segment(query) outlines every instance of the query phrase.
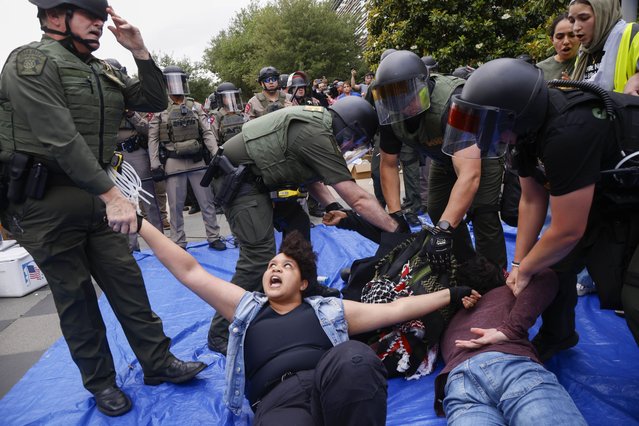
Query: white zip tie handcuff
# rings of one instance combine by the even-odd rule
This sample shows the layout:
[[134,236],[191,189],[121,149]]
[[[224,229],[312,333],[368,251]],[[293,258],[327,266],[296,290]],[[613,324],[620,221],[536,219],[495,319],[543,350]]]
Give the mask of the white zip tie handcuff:
[[116,186],[128,200],[135,204],[137,213],[141,214],[139,199],[150,205],[154,196],[142,188],[142,183],[139,176],[131,164],[122,160],[118,166],[110,166],[108,169],[108,176],[112,179]]

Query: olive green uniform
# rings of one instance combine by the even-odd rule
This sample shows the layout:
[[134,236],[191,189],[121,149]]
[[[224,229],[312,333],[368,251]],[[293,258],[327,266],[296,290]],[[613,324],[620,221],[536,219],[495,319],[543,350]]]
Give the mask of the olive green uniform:
[[[450,157],[442,152],[443,132],[447,117],[448,103],[451,96],[466,81],[453,77],[433,74],[430,86],[431,105],[414,128],[409,128],[405,121],[380,127],[381,139],[380,149],[386,152],[399,154],[402,144],[410,144],[422,154],[432,159],[429,176],[428,213],[434,223],[438,222],[448,203],[452,189],[458,179]],[[504,269],[506,265],[506,250],[503,230],[499,216],[499,204],[503,170],[503,163],[501,159],[482,159],[481,164],[481,177],[479,186],[467,215],[468,219],[473,223],[476,251]],[[453,251],[460,262],[474,255],[473,245],[467,226],[462,222],[453,232]]]
[[[328,185],[350,180],[352,177],[334,139],[331,128],[331,116],[323,107],[311,106],[297,106],[276,111],[258,119],[247,122],[243,128],[243,132],[226,142],[224,153],[234,165],[250,164],[250,176],[237,196],[224,207],[224,213],[240,247],[240,255],[231,281],[249,291],[262,291],[262,276],[269,262],[275,254],[275,244],[273,222],[273,204],[267,192],[290,185],[298,185],[321,181]],[[209,344],[218,339],[227,340],[229,323],[216,313],[209,331]],[[223,183],[221,178],[213,181],[214,192]]]
[[162,110],[166,105],[163,76],[152,60],[136,61],[142,81],[131,79],[90,55],[82,61],[62,44],[44,35],[43,40],[15,49],[9,57],[0,77],[0,149],[28,154],[49,168],[46,192],[41,199],[28,198],[22,203],[10,202],[1,219],[19,242],[33,257],[46,276],[60,317],[60,325],[73,359],[80,370],[85,388],[94,393],[115,384],[115,370],[92,282],[92,277],[106,295],[145,374],[150,375],[170,363],[170,340],[163,332],[161,320],[152,312],[138,265],[128,252],[127,237],[110,229],[105,220],[105,205],[97,196],[112,188],[114,184],[103,169],[111,160],[122,115],[125,108],[141,111]]

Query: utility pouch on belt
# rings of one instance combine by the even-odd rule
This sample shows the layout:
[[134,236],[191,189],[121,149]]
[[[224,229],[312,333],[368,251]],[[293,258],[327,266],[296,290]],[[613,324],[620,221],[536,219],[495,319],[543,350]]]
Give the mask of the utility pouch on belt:
[[31,167],[27,180],[25,191],[26,196],[33,199],[38,200],[43,199],[46,189],[47,180],[48,174],[48,169],[42,163],[38,162]]
[[31,157],[25,154],[15,152],[10,164],[9,175],[9,184],[7,198],[11,201],[17,203],[22,203],[26,198],[25,186],[27,181],[28,173],[28,165],[31,159]]
[[174,143],[175,153],[179,158],[183,158],[190,157],[198,155],[201,155],[201,151],[202,147],[200,142],[195,139],[184,141]]

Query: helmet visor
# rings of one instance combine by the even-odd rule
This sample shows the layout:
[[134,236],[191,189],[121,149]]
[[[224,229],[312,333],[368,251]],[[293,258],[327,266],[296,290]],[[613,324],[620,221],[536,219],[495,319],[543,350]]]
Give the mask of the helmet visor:
[[336,142],[337,142],[341,152],[348,164],[364,155],[370,148],[370,141],[363,128],[356,123],[350,127],[343,127],[335,136]]
[[190,93],[187,80],[185,74],[179,73],[165,73],[165,78],[167,86],[167,90],[169,95],[186,95]]
[[243,111],[243,105],[240,94],[239,90],[235,91],[225,91],[218,94],[219,97],[223,106],[229,111],[235,112],[239,112]]
[[473,104],[462,100],[458,95],[453,95],[442,147],[442,151],[448,155],[466,158],[498,158],[504,155],[509,144],[514,144],[517,138],[514,132],[515,119],[516,115],[514,111]]
[[421,75],[410,79],[373,87],[373,96],[380,125],[386,125],[403,121],[414,116],[418,115],[427,110],[430,106],[429,92],[427,82]]

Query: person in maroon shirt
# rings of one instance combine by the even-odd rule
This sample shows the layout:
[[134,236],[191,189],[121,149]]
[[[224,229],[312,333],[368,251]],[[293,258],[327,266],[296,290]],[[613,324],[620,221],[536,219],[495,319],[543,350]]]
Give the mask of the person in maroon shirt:
[[555,273],[547,269],[535,275],[525,289],[516,297],[508,286],[502,285],[485,293],[473,309],[457,311],[444,333],[440,342],[441,353],[446,365],[435,381],[435,409],[440,416],[445,414],[449,425],[468,425],[480,423],[526,425],[587,424],[569,395],[552,372],[545,369],[528,337],[528,329],[533,326],[537,318],[553,300],[558,290],[558,280]]

